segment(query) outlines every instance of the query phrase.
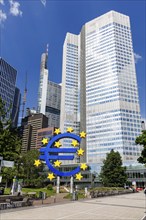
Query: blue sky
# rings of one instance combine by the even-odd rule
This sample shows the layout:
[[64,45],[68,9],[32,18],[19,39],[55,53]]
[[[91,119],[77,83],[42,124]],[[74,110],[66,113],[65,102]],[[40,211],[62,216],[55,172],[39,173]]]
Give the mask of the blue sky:
[[78,34],[80,31],[83,24],[111,10],[114,10],[130,16],[134,51],[136,53],[137,59],[136,67],[141,110],[141,114],[143,118],[146,118],[146,70],[145,65],[146,31],[146,4],[145,0],[129,1],[125,0],[98,0],[94,1],[90,0],[86,1],[80,0],[73,1],[69,0],[64,1],[36,0],[0,0],[0,18],[1,22],[0,27],[0,56],[4,58],[9,64],[18,70],[17,79],[17,86],[21,89],[21,93],[23,93],[25,81],[25,73],[28,72],[28,90],[26,107],[37,107],[37,97],[39,81],[40,67],[40,59],[41,55],[46,49],[47,42],[49,45],[49,57],[48,61],[49,71],[49,79],[60,84],[62,75],[62,51],[64,39],[67,32]]

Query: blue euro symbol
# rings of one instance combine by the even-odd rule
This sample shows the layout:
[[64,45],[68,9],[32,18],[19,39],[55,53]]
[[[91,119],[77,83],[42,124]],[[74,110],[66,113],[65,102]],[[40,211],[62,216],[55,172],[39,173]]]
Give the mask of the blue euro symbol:
[[[74,159],[74,155],[57,155],[60,153],[76,153],[78,149],[77,147],[72,148],[54,148],[53,146],[55,142],[61,139],[66,138],[70,138],[76,140],[80,143],[81,139],[80,136],[74,135],[76,134],[68,133],[62,133],[64,134],[59,134],[53,137],[49,142],[46,147],[41,148],[40,151],[41,154],[39,158],[42,160],[46,160],[45,161],[48,167],[52,172],[58,176],[72,176],[80,172],[80,166],[79,166],[73,170],[68,172],[63,172],[58,170],[54,168],[50,162],[50,160],[72,160]],[[53,155],[49,153],[53,153],[55,155]]]

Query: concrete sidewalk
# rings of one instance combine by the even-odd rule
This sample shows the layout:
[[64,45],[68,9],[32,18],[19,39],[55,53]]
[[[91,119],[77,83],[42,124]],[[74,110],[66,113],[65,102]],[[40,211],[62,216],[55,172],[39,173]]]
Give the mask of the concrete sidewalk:
[[21,210],[16,209],[11,212],[2,212],[0,216],[0,220],[82,220],[80,219],[90,220],[142,220],[145,214],[145,196],[143,192],[139,193],[136,193],[118,196],[98,198],[98,199],[83,200],[79,201],[60,204],[40,206],[36,206],[31,208],[25,209],[19,209]]

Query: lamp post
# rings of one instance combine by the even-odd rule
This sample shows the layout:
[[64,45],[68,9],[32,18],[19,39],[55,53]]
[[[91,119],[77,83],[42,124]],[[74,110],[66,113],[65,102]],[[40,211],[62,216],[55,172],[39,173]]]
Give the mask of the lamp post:
[[56,193],[58,194],[59,193],[60,183],[60,176],[57,176],[57,180]]
[[[0,173],[1,175],[1,171],[2,165],[3,157],[0,157]],[[2,180],[2,176],[0,176],[0,184]]]
[[73,176],[71,176],[70,181],[70,192],[72,195],[73,191]]

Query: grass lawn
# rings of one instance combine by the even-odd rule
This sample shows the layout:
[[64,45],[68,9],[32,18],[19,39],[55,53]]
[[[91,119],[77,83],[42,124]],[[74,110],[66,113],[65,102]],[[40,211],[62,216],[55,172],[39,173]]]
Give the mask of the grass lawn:
[[[39,197],[39,192],[42,191],[40,192],[45,192],[47,196],[47,197],[51,196],[55,194],[55,192],[52,188],[52,190],[48,190],[47,188],[22,188],[22,192],[26,194],[29,192],[36,192],[36,196]],[[5,188],[4,194],[7,195],[9,195],[11,190],[10,188]]]
[[9,188],[5,188],[4,191],[4,195],[10,195],[11,191],[11,189]]
[[32,192],[36,192],[36,196],[39,197],[39,192],[42,191],[40,192],[45,192],[47,195],[47,197],[54,195],[56,192],[53,190],[49,190],[46,188],[37,188],[39,189],[35,188],[22,188],[22,192],[25,193]]

